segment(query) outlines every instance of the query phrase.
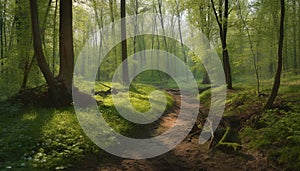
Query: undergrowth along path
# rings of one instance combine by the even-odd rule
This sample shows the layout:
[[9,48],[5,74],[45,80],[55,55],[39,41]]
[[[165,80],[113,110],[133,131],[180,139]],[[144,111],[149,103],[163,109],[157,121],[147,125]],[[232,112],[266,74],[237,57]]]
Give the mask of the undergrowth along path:
[[[104,152],[97,156],[89,156],[84,161],[80,162],[76,170],[90,170],[101,171],[105,170],[110,171],[115,171],[130,170],[134,171],[145,170],[151,171],[168,170],[192,170],[215,171],[221,170],[224,171],[228,170],[232,171],[249,170],[275,170],[268,161],[267,157],[263,156],[259,153],[246,151],[243,149],[239,151],[234,151],[225,153],[219,150],[212,150],[208,148],[209,142],[203,145],[198,144],[199,134],[194,134],[184,140],[172,150],[160,156],[148,159],[137,160],[120,158]],[[177,91],[173,91],[167,90],[174,97],[174,105],[173,109],[163,114],[159,120],[152,124],[147,125],[143,130],[137,132],[137,137],[149,136],[156,136],[164,132],[173,125],[177,118],[181,104],[190,106],[194,105],[184,101],[181,102],[181,96],[187,96]]]

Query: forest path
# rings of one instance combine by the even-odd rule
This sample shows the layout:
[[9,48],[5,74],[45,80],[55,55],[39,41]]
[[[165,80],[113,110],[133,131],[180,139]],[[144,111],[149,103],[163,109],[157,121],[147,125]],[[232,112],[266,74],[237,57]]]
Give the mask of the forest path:
[[[216,171],[220,170],[224,171],[257,170],[272,170],[266,158],[258,153],[254,153],[250,154],[242,150],[237,152],[224,153],[218,150],[213,150],[208,149],[208,143],[202,145],[198,144],[199,133],[191,137],[184,140],[172,150],[160,156],[148,159],[137,160],[120,158],[105,152],[102,153],[98,156],[92,156],[88,157],[77,166],[76,170],[111,171],[121,171],[125,170],[136,171],[158,171],[162,170],[164,171],[168,170],[172,171],[177,170],[183,171],[187,170],[200,171]],[[168,91],[174,97],[175,101],[174,109],[170,112],[166,113],[161,116],[160,120],[150,125],[146,128],[138,133],[137,137],[144,137],[140,134],[146,135],[146,134],[154,136],[162,133],[172,126],[175,121],[180,110],[180,103],[181,96],[179,92],[175,91]],[[183,101],[183,105],[192,105]]]

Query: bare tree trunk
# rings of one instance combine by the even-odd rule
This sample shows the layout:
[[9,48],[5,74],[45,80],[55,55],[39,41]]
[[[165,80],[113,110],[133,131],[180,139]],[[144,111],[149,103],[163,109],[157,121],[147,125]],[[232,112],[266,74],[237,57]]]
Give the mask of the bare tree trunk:
[[41,35],[44,48],[46,47],[45,36],[46,26],[49,13],[52,1],[53,0],[49,0],[48,3],[44,19],[43,20],[42,26],[41,29]]
[[[3,70],[4,64],[4,58],[7,58],[8,47],[7,44],[7,40],[6,23],[6,17],[2,17],[2,23],[1,38],[2,43],[3,43],[1,47],[3,48],[1,54],[2,52],[1,56],[2,54],[1,58],[1,62],[0,67],[1,67],[0,72],[2,74],[4,74],[4,68]],[[3,5],[3,9],[2,12],[3,10],[2,16],[6,16],[7,0],[5,0]]]
[[[168,47],[167,40],[165,35],[166,35],[164,24],[163,16],[162,11],[162,0],[158,0],[158,5],[159,9],[158,7],[159,12],[160,20],[162,28],[163,33],[164,37],[163,35],[163,40],[165,45],[165,49],[168,53]],[[170,69],[169,68],[169,56],[167,52],[167,55],[166,68]],[[167,77],[165,78],[170,78],[165,74],[163,74]]]
[[128,64],[126,58],[127,60],[127,48],[126,31],[126,2],[125,0],[121,0],[121,28],[122,46],[122,68],[123,74],[122,72],[123,80],[123,84],[127,85],[129,84],[128,71]]
[[[153,60],[153,57],[154,43],[155,37],[156,21],[156,16],[154,16],[153,21],[152,29],[151,42],[151,48],[152,52],[151,50],[151,56]],[[153,81],[154,79],[154,70],[151,70],[151,77]],[[154,62],[155,61],[151,60],[151,66],[153,69],[154,65]],[[153,8],[153,13],[155,13],[155,8]],[[153,6],[154,4],[154,0],[152,2]]]
[[239,13],[244,26],[245,29],[246,27],[247,36],[249,41],[251,53],[253,58],[253,64],[256,77],[257,87],[257,92],[259,96],[260,94],[260,81],[258,68],[257,63],[257,58],[254,51],[253,47],[253,43],[251,37],[248,25],[247,25],[246,21],[243,17],[242,12],[240,1],[238,0],[238,3]]
[[[96,2],[97,1],[93,0],[93,6],[95,14],[97,24],[100,31],[100,39],[99,52],[100,56],[102,55],[103,41],[103,29],[102,31],[103,25],[103,7],[101,7],[100,11],[100,15],[99,17],[98,11],[96,6]],[[98,67],[97,78],[98,81],[100,81],[100,67]],[[97,40],[96,42],[98,42]],[[98,62],[100,62],[99,60]],[[99,59],[100,61],[100,58]]]
[[2,74],[3,67],[4,51],[4,40],[3,35],[6,33],[3,33],[4,18],[5,18],[4,14],[3,14],[4,12],[2,11],[5,11],[4,5],[2,3],[0,6],[0,55],[1,59],[0,57],[1,62],[0,71]]
[[51,93],[53,101],[54,100],[56,100],[56,97],[53,97],[56,95],[55,90],[55,80],[48,66],[43,52],[42,45],[40,30],[39,25],[38,16],[37,5],[36,0],[30,0],[30,5],[31,11],[30,9],[31,15],[32,29],[33,37],[33,41],[34,49],[37,60],[38,65],[45,78],[47,83],[49,87],[49,92]]
[[[178,0],[176,0],[176,9],[178,21],[179,30],[180,42],[182,50],[182,52],[184,56],[184,62],[186,66],[188,65],[187,60],[187,56],[185,52],[183,41],[182,35],[181,22],[181,17],[179,9],[179,4]],[[186,77],[187,81],[189,79],[187,70],[185,71],[186,73]]]
[[[298,51],[300,54],[300,38],[299,40],[300,34],[300,16],[299,18],[300,14],[300,3],[298,0],[298,10],[297,14],[298,18],[298,28],[297,26],[298,30],[298,37],[297,35],[298,39]],[[298,54],[298,67],[300,67],[300,58]],[[297,69],[297,74],[300,74],[300,68]]]
[[[211,19],[211,7],[209,4],[208,6],[201,4],[200,3],[198,8],[199,12],[199,16],[201,19],[201,23],[203,23],[202,30],[205,34],[205,35],[209,41],[210,40],[212,28]],[[207,70],[205,68],[204,75],[204,76],[201,83],[204,84],[209,84],[211,83],[210,80]],[[211,54],[209,54],[208,58],[205,59],[205,63],[208,61],[206,60],[210,60],[211,56]],[[212,46],[208,45],[207,49],[211,49],[211,47]],[[206,9],[207,9],[205,14],[204,11],[205,13],[205,8]],[[205,3],[209,3],[209,0],[208,1]]]
[[[138,33],[138,11],[139,5],[138,0],[135,0],[135,14],[134,29],[134,33],[133,44],[134,48],[133,46],[134,50],[133,48],[134,52],[134,60],[136,60],[137,44],[137,36],[136,36]],[[136,72],[136,66],[135,66],[132,68],[133,70],[134,75]]]
[[[26,54],[26,58],[23,70],[23,78],[20,91],[21,91],[27,87],[28,78],[29,74],[34,62],[35,57],[33,54],[32,58],[29,58],[29,52],[27,49]],[[49,0],[45,16],[44,17],[41,30],[41,37],[44,48],[46,47],[45,37],[45,33],[47,20],[51,5],[52,0]],[[48,61],[50,61],[49,59]]]
[[[293,22],[293,60],[294,64],[293,69],[294,67],[294,72],[296,75],[297,71],[297,66],[298,68],[297,63],[297,43],[296,36],[297,38],[296,33],[296,26],[297,28],[296,22]],[[293,17],[294,16],[298,15],[296,13],[296,2],[297,1],[293,0],[293,15],[294,13]],[[299,19],[299,16],[298,17]]]
[[[287,37],[285,37],[284,42],[284,49],[283,64],[283,69],[284,71],[288,71],[288,41]],[[287,33],[285,29],[284,33],[285,32],[284,34],[286,35]]]
[[56,52],[57,48],[57,29],[56,31],[57,27],[57,16],[58,4],[58,0],[55,0],[54,18],[53,19],[53,40],[52,38],[53,43],[52,52],[52,72],[54,76],[55,74],[56,69],[55,68],[56,60],[57,54],[56,56],[57,50]]
[[34,62],[35,56],[35,54],[34,54],[31,59],[30,61],[26,60],[24,69],[23,73],[24,71],[23,76],[23,80],[21,85],[21,89],[20,91],[26,88],[27,86],[28,78],[29,74]]
[[278,63],[277,70],[273,85],[272,91],[270,96],[265,106],[264,105],[264,109],[270,109],[272,106],[277,96],[280,85],[280,81],[282,69],[282,54],[284,35],[284,28],[285,10],[285,2],[286,1],[282,0],[280,2],[281,9],[280,24],[279,47],[278,45]]
[[219,28],[220,31],[219,31],[222,44],[222,46],[223,52],[222,50],[223,58],[223,67],[224,69],[227,86],[228,89],[233,89],[232,84],[231,66],[230,65],[229,56],[227,46],[227,36],[228,24],[229,8],[229,4],[228,0],[225,0],[224,11],[224,18],[223,16],[223,12],[222,7],[223,1],[221,0],[219,2],[219,17],[216,10],[215,5],[213,0],[211,0],[213,11],[215,15]]
[[59,31],[60,35],[59,36],[59,42],[60,64],[60,69],[58,78],[63,84],[66,89],[67,93],[71,95],[74,66],[74,57],[73,40],[72,19],[72,0],[61,0],[60,3],[60,14]]
[[[115,20],[116,2],[115,0],[109,0],[110,16],[111,21],[112,25],[111,23],[112,28],[111,29],[112,33],[112,37],[115,37],[115,23],[114,25]],[[118,64],[117,52],[117,48],[114,48],[113,51],[114,56],[113,54],[114,58],[115,56],[114,64],[114,68],[117,68]],[[111,40],[113,41],[113,44],[115,44],[115,40]]]

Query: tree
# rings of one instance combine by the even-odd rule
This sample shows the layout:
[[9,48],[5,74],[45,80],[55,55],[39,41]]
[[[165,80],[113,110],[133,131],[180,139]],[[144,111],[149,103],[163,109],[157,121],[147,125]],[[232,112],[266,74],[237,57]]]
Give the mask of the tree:
[[[213,0],[211,0],[211,2],[214,14],[217,21],[217,23],[219,27],[219,32],[221,40],[222,46],[223,65],[224,69],[227,86],[228,89],[233,89],[232,84],[231,66],[230,65],[229,56],[227,46],[227,38],[228,24],[229,8],[229,4],[228,0],[224,0],[226,1],[223,3],[223,0],[219,0],[219,8],[218,12],[217,12],[215,4]],[[223,8],[223,4],[224,4],[224,10]]]
[[265,106],[264,105],[264,109],[268,109],[272,107],[273,104],[278,93],[279,87],[280,87],[280,83],[282,68],[282,55],[284,36],[284,28],[285,10],[285,1],[283,0],[281,0],[280,3],[281,14],[280,19],[280,29],[279,38],[278,55],[278,59],[276,76],[275,77],[271,94]]
[[36,0],[30,0],[30,4],[31,20],[32,29],[33,37],[33,43],[35,54],[38,64],[39,67],[44,76],[45,79],[49,87],[49,92],[51,95],[53,100],[56,100],[56,97],[53,97],[56,95],[55,90],[55,80],[47,64],[44,53],[43,52],[41,37],[40,29],[39,25],[38,14],[37,4]]
[[63,83],[63,87],[66,88],[67,94],[71,95],[74,66],[74,59],[73,40],[72,19],[72,0],[61,0],[60,3],[60,9],[59,36],[59,43],[60,65],[60,69],[58,79]]
[[122,72],[123,80],[123,84],[127,85],[128,83],[129,85],[128,70],[128,64],[126,58],[127,60],[127,48],[126,31],[126,2],[125,0],[121,0],[121,28],[122,46],[122,68],[123,74]]
[[237,0],[238,5],[238,9],[241,20],[242,20],[243,26],[246,30],[247,36],[249,41],[251,53],[253,58],[253,64],[256,78],[257,86],[257,92],[259,96],[260,94],[260,83],[259,72],[257,62],[257,56],[255,55],[252,39],[247,22],[246,21],[243,16],[242,11],[240,0]]
[[70,104],[71,100],[72,100],[71,96],[72,80],[73,76],[74,60],[73,44],[72,31],[72,0],[68,0],[60,1],[60,26],[59,30],[60,36],[59,40],[60,56],[60,70],[58,80],[54,78],[53,74],[50,69],[47,63],[43,50],[42,44],[41,33],[39,25],[38,13],[37,4],[36,0],[30,0],[30,5],[31,21],[33,38],[33,42],[34,50],[38,65],[47,83],[48,87],[49,96],[51,100],[53,105],[58,106],[62,106]]
[[[176,6],[176,13],[178,21],[178,26],[180,39],[180,43],[182,51],[184,58],[184,62],[187,66],[187,56],[185,52],[183,41],[182,34],[181,21],[181,17],[179,8],[179,4],[178,0],[175,0]],[[187,81],[189,79],[188,77],[188,73],[186,70],[186,77]]]

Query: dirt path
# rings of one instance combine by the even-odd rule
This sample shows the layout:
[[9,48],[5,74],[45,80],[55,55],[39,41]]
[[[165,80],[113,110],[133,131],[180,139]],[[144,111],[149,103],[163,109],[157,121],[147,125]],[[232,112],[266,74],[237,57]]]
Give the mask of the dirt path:
[[[107,153],[103,153],[98,156],[91,156],[86,158],[79,166],[76,170],[91,170],[96,171],[100,170],[115,171],[124,170],[140,171],[148,170],[146,171],[175,170],[179,170],[216,171],[220,170],[224,171],[255,170],[273,170],[265,157],[258,154],[251,154],[246,151],[232,152],[228,154],[216,150],[212,151],[208,149],[208,144],[200,145],[198,143],[199,134],[197,134],[181,142],[177,147],[165,154],[158,157],[147,159],[139,160],[125,159],[114,156]],[[165,114],[161,117],[159,121],[154,124],[149,125],[146,130],[153,136],[160,134],[170,128],[176,120],[180,104],[180,94],[176,92],[170,92],[174,96],[175,102],[175,107],[173,111]],[[181,102],[185,105],[192,105],[185,102]]]

